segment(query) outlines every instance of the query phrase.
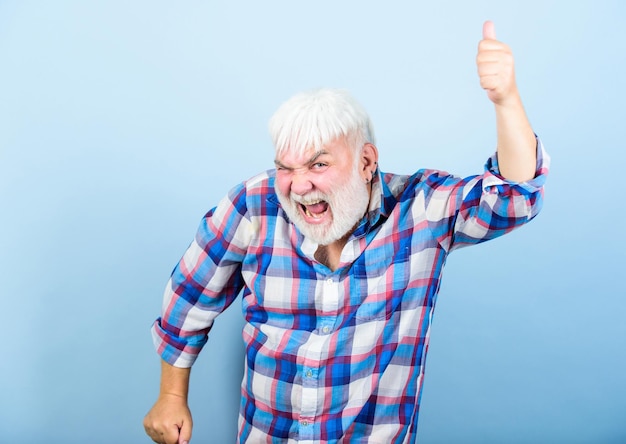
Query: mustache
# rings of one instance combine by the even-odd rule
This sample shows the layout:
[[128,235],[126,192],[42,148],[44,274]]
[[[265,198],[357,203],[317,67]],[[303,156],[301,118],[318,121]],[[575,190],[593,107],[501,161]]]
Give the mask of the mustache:
[[289,198],[293,201],[299,204],[307,205],[317,203],[321,201],[329,202],[329,196],[316,190],[305,195],[298,195],[290,192]]

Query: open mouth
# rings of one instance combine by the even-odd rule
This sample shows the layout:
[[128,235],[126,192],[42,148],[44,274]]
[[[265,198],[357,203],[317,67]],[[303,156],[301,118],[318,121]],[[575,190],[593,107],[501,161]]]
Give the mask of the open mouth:
[[303,203],[300,204],[301,208],[305,215],[311,218],[316,219],[321,219],[327,212],[329,207],[328,203],[322,200],[317,201],[305,204]]

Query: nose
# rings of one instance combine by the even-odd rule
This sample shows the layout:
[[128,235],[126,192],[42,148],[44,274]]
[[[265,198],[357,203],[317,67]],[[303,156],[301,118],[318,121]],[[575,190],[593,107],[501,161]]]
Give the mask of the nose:
[[294,172],[292,176],[291,185],[291,192],[298,195],[305,195],[313,189],[313,185],[310,180],[306,172]]

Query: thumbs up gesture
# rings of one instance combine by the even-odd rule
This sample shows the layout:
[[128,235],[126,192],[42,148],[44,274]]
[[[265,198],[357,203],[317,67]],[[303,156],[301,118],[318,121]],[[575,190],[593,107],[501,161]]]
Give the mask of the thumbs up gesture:
[[476,60],[481,87],[485,89],[490,100],[497,105],[505,105],[509,102],[515,100],[519,100],[519,97],[515,80],[514,65],[513,55],[509,47],[496,39],[495,27],[492,21],[486,21],[483,26],[483,38],[479,44]]

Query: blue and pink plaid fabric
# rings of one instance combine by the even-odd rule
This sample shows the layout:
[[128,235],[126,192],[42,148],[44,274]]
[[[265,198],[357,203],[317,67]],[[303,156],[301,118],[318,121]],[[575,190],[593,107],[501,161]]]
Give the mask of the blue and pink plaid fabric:
[[538,141],[537,176],[526,183],[512,183],[499,176],[496,155],[487,162],[484,174],[463,179],[435,170],[421,170],[410,177],[379,172],[375,180],[369,211],[345,245],[338,270],[332,271],[313,258],[317,246],[304,237],[286,217],[274,193],[274,171],[265,172],[235,187],[202,221],[195,238],[173,272],[165,292],[162,314],[152,328],[155,345],[162,358],[174,366],[190,367],[205,343],[214,319],[242,293],[246,355],[239,422],[239,443],[414,443],[431,321],[444,264],[451,250],[498,237],[531,220],[540,210],[549,160]]

